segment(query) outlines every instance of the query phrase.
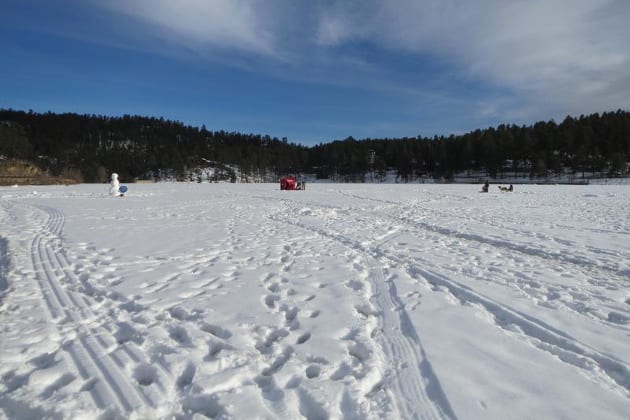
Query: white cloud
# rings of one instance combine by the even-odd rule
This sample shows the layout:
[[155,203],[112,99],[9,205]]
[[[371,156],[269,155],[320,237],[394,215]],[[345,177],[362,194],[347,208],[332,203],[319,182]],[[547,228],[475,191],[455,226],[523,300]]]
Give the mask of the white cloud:
[[259,3],[247,0],[111,0],[102,5],[153,25],[154,32],[161,37],[171,41],[184,43],[194,47],[208,46],[233,49],[267,55],[274,55],[274,34],[263,13]]
[[[524,108],[536,103],[550,112],[573,111],[592,112],[621,107],[630,108],[630,85],[620,83],[627,80],[630,70],[630,50],[627,46],[630,35],[630,2],[621,0],[481,0],[473,2],[461,0],[392,0],[379,3],[378,11],[371,15],[368,21],[352,21],[352,16],[336,17],[337,21],[348,21],[340,41],[356,39],[371,41],[389,49],[437,56],[455,65],[464,76],[506,88],[521,97]],[[612,86],[623,89],[625,94],[621,95]],[[365,31],[366,26],[373,29],[369,32]]]
[[[149,23],[160,36],[202,48],[220,48],[255,53],[262,57],[284,58],[290,57],[316,73],[318,64],[336,62],[340,64],[354,62],[348,56],[357,42],[404,54],[434,57],[453,66],[460,78],[496,86],[513,95],[513,113],[535,110],[558,116],[571,112],[587,113],[615,108],[630,108],[630,86],[627,82],[630,68],[630,50],[627,46],[630,35],[630,2],[622,0],[415,0],[314,0],[307,2],[288,0],[111,0],[106,6]],[[383,63],[371,62],[376,67]]]

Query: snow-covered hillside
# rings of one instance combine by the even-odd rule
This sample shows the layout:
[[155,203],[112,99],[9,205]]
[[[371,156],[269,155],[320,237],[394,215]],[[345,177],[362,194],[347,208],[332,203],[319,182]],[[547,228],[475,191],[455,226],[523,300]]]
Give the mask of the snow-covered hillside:
[[126,197],[109,197],[107,185],[0,188],[0,418],[116,418],[422,419],[628,419],[630,401],[630,186],[551,186],[517,185],[514,193],[502,193],[493,185],[489,194],[478,194],[479,185],[395,185],[309,184],[306,191],[280,191],[277,184],[132,184]]

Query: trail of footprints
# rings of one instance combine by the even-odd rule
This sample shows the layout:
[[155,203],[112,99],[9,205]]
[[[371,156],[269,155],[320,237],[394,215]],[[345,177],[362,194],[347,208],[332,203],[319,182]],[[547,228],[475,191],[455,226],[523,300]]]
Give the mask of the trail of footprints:
[[[489,317],[501,328],[533,345],[541,350],[555,355],[562,361],[584,370],[586,374],[606,388],[616,390],[625,395],[630,391],[630,368],[615,359],[583,345],[574,339],[527,315],[523,315],[500,303],[480,295],[444,275],[422,269],[417,264],[423,262],[422,258],[401,255],[382,249],[378,241],[367,246],[339,233],[322,228],[310,226],[295,220],[294,225],[304,229],[310,230],[355,250],[364,252],[382,265],[392,264],[405,269],[411,278],[437,292],[442,293],[455,304],[475,304],[487,311]],[[441,413],[426,413],[429,417],[453,414],[445,398],[440,397],[437,404],[445,411]],[[611,324],[628,322],[625,317],[616,318],[614,314],[607,319]],[[384,282],[379,280],[371,283],[377,287]],[[369,316],[369,310],[358,310]],[[376,295],[385,295],[386,289]],[[397,299],[394,292],[394,307]],[[389,345],[395,345],[392,340]],[[427,260],[427,265],[432,265]]]
[[[165,344],[148,342],[142,328],[157,324],[166,326],[166,333],[173,345],[182,348],[192,347],[194,339],[187,328],[188,323],[208,334],[205,362],[217,360],[234,349],[229,343],[231,332],[203,321],[203,312],[173,306],[165,313],[154,316],[135,300],[108,291],[106,285],[116,284],[118,280],[113,270],[94,283],[89,270],[91,263],[109,264],[104,254],[94,260],[71,264],[59,239],[65,218],[57,210],[42,207],[48,218],[42,230],[35,235],[31,249],[35,273],[50,315],[62,337],[71,337],[56,348],[31,360],[33,371],[17,375],[6,374],[2,379],[8,389],[15,390],[25,385],[33,372],[53,368],[62,358],[75,367],[73,371],[63,373],[41,390],[41,398],[49,398],[67,386],[89,394],[95,406],[109,413],[113,417],[125,415],[141,407],[157,408],[166,401],[176,399],[186,413],[198,413],[214,417],[226,411],[215,395],[191,391],[199,366],[191,361],[178,366],[171,365],[167,359],[176,349]],[[339,338],[347,343],[347,358],[331,361],[315,356],[303,356],[315,332],[304,329],[303,324],[322,315],[317,306],[318,290],[325,291],[327,284],[319,284],[312,294],[298,295],[292,287],[292,272],[296,259],[303,251],[297,243],[290,243],[268,253],[268,265],[282,264],[280,272],[271,272],[260,279],[264,292],[261,303],[267,311],[276,315],[277,325],[258,325],[252,334],[258,337],[254,347],[261,361],[259,370],[253,379],[270,411],[278,417],[303,415],[319,418],[330,418],[329,408],[301,385],[306,381],[316,381],[320,378],[347,382],[341,400],[340,412],[362,417],[370,400],[387,398],[382,391],[388,380],[387,372],[375,372],[371,360],[378,346],[381,313],[369,302],[374,293],[391,297],[392,302],[382,302],[379,306],[400,304],[392,284],[375,265],[366,268],[361,252],[368,252],[368,257],[393,263],[406,269],[411,277],[428,283],[434,290],[446,292],[458,303],[473,302],[486,308],[501,328],[520,334],[542,350],[558,355],[560,359],[594,373],[607,386],[628,392],[628,369],[605,355],[600,354],[556,333],[535,320],[527,319],[505,306],[479,295],[446,277],[420,269],[408,259],[380,249],[374,244],[368,249],[338,235],[321,230],[316,232],[351,248],[358,277],[344,282],[347,291],[363,298],[355,307],[358,323]],[[280,384],[277,378],[287,365],[300,366],[303,372]],[[120,311],[129,315],[127,320],[113,322],[106,311]],[[288,398],[297,398],[300,413],[292,413]],[[217,278],[205,282],[205,289],[220,286]],[[381,292],[370,290],[370,283],[383,285]],[[402,341],[393,353],[407,350]],[[154,293],[169,282],[155,283]],[[223,281],[234,281],[238,276],[233,273]],[[432,412],[427,417],[441,417],[440,413]],[[270,237],[280,233],[276,232],[262,232]],[[233,230],[232,242],[240,236]],[[99,273],[107,273],[107,267],[100,267]],[[115,408],[107,405],[115,400]],[[245,246],[235,242],[230,246]]]
[[[422,214],[423,207],[416,205],[400,214],[392,215],[380,212],[370,212],[374,217],[387,219],[395,223],[402,223],[410,233],[417,232],[423,236],[439,236],[432,240],[446,253],[453,254],[454,268],[469,267],[464,274],[471,276],[479,275],[482,279],[499,277],[508,285],[534,301],[538,305],[554,309],[566,309],[578,315],[590,318],[612,327],[630,323],[630,313],[624,305],[598,293],[585,294],[579,287],[563,285],[544,285],[535,280],[536,270],[531,268],[527,270],[509,270],[505,272],[491,266],[484,268],[494,274],[490,275],[479,269],[479,257],[461,253],[460,241],[470,241],[475,244],[470,248],[476,248],[478,244],[491,247],[502,253],[502,258],[513,260],[515,266],[523,266],[521,256],[525,256],[529,259],[540,259],[543,265],[547,265],[548,261],[561,259],[564,263],[552,267],[559,278],[573,278],[576,274],[584,277],[585,281],[593,285],[596,289],[605,288],[616,290],[624,283],[623,272],[619,272],[617,265],[593,266],[589,260],[571,256],[572,253],[556,254],[544,249],[535,249],[525,244],[512,243],[504,240],[463,233],[458,231],[429,224],[417,219],[417,214]],[[600,300],[609,311],[595,310],[587,303],[592,299]],[[449,212],[449,219],[458,216]],[[371,198],[355,196],[367,200]],[[512,228],[515,233],[522,233]]]
[[[365,321],[360,328],[354,328],[342,339],[350,341],[348,352],[351,357],[348,363],[342,363],[332,376],[333,379],[340,379],[349,375],[365,383],[363,398],[382,407],[394,404],[397,413],[403,417],[435,419],[455,417],[449,402],[441,387],[440,383],[425,355],[422,345],[402,303],[397,293],[395,285],[390,276],[386,278],[382,266],[388,266],[381,261],[379,251],[371,255],[370,251],[397,234],[397,229],[390,230],[372,243],[369,249],[363,244],[328,227],[316,227],[304,222],[295,220],[291,222],[295,226],[314,233],[346,248],[355,271],[361,274],[360,280],[350,280],[345,283],[346,287],[363,296],[361,303],[355,305],[356,314]],[[376,352],[383,353],[377,358],[390,361],[384,365],[372,363],[371,359]],[[338,225],[339,221],[329,221],[334,226]],[[389,388],[395,391],[390,393]]]
[[[183,321],[197,322],[199,329],[209,335],[207,360],[216,357],[222,350],[231,348],[225,341],[232,335],[229,331],[201,320],[200,313],[173,306],[165,314],[157,315],[154,320],[143,305],[109,290],[106,286],[116,280],[115,276],[101,278],[96,286],[90,277],[89,262],[71,264],[61,242],[60,237],[65,219],[62,213],[52,208],[38,207],[48,217],[32,240],[31,254],[36,280],[40,287],[47,310],[60,336],[66,338],[48,351],[32,359],[33,370],[20,374],[9,372],[2,379],[9,393],[27,384],[30,377],[38,371],[52,369],[62,360],[74,368],[61,374],[41,391],[40,397],[46,399],[67,387],[70,393],[76,392],[88,394],[94,406],[109,418],[123,418],[134,412],[147,414],[147,408],[155,413],[198,413],[213,417],[225,412],[216,397],[202,392],[189,393],[196,371],[195,364],[189,362],[177,370],[168,363],[165,356],[176,351],[167,345],[160,343],[148,343],[143,329],[161,318],[166,321],[168,337],[178,346],[190,345],[190,337],[186,329],[176,323]],[[84,402],[78,402],[77,410],[93,410]],[[106,256],[100,255],[93,263],[107,263]]]
[[[296,357],[296,353],[310,354],[302,349],[312,338],[312,332],[302,330],[301,319],[313,319],[321,316],[321,310],[317,308],[318,290],[325,290],[329,285],[315,282],[316,291],[312,294],[297,296],[291,285],[292,271],[296,257],[302,255],[301,246],[294,242],[282,246],[280,251],[267,253],[267,259],[281,262],[282,268],[279,273],[266,273],[260,280],[265,293],[261,300],[266,309],[278,316],[278,324],[273,327],[259,327],[258,333],[260,338],[255,346],[266,363],[255,380],[270,410],[278,416],[286,415],[287,406],[283,402],[286,398],[285,391],[294,390],[298,397],[302,415],[306,412],[318,418],[327,418],[331,415],[323,402],[318,402],[300,385],[303,380],[330,380],[344,384],[339,410],[343,415],[353,418],[366,418],[377,414],[368,414],[370,407],[384,407],[390,405],[389,396],[384,390],[383,374],[373,359],[375,352],[379,351],[376,341],[378,312],[370,303],[369,271],[365,267],[365,261],[354,253],[349,254],[347,264],[352,267],[358,277],[344,281],[344,288],[360,302],[354,306],[355,323],[337,338],[346,344],[347,355],[340,360],[329,361],[325,358],[310,355],[294,362],[302,367],[303,374],[289,380],[283,388],[279,386],[274,376]],[[281,218],[272,216],[272,220],[281,222]]]
[[[362,418],[369,416],[369,407],[388,407],[394,402],[387,388],[399,383],[401,387],[408,386],[406,391],[400,389],[398,394],[425,401],[422,413],[415,412],[414,408],[399,406],[397,411],[412,416],[421,415],[425,418],[455,417],[443,393],[439,393],[437,402],[432,400],[426,394],[424,381],[431,383],[435,389],[440,389],[437,379],[424,359],[423,351],[417,337],[411,341],[403,335],[409,334],[409,323],[405,319],[385,315],[371,303],[376,299],[384,311],[402,307],[391,282],[386,282],[379,268],[368,264],[371,258],[363,253],[360,246],[317,228],[294,222],[296,226],[339,242],[350,250],[348,264],[354,267],[357,277],[343,282],[349,293],[355,294],[360,302],[354,308],[357,322],[338,338],[347,344],[347,356],[333,365],[328,360],[315,358],[305,367],[304,376],[309,379],[327,375],[328,380],[345,382],[340,411],[346,416]],[[271,330],[258,347],[262,354],[269,354],[273,344],[289,340],[301,345],[311,338],[311,332],[299,333],[299,308],[285,301],[292,295],[288,277],[268,274],[261,279],[267,292],[262,301],[267,309],[283,315],[283,324]],[[409,361],[403,365],[413,368],[396,373],[392,371],[383,372],[378,364],[373,361],[376,352],[381,352],[385,345],[393,353],[388,355],[392,359]],[[292,345],[287,345],[261,374],[263,378],[279,371],[292,356],[294,351]],[[268,396],[278,397],[280,390],[271,378],[260,382]],[[296,244],[284,246],[284,272],[290,271],[292,260],[287,255]],[[387,339],[385,343],[379,343],[384,328],[388,329],[387,334],[399,337],[398,341]],[[303,315],[310,317],[320,316],[320,310],[314,309]],[[302,302],[309,302],[316,299],[316,295],[309,295]],[[415,367],[425,366],[423,372],[414,372]],[[391,301],[377,296],[392,296]],[[402,374],[403,380],[397,379],[397,374]],[[281,218],[276,218],[277,222],[283,222]],[[416,380],[413,384],[404,383]],[[295,384],[288,383],[287,388]]]
[[[562,264],[555,264],[552,268],[558,276],[571,279],[577,275],[584,278],[584,281],[599,289],[603,287],[615,290],[624,282],[623,273],[618,271],[618,267],[610,264],[602,266],[594,265],[588,258],[573,256],[574,252],[562,253],[555,253],[549,250],[534,248],[524,243],[509,242],[505,240],[464,233],[448,228],[436,226],[417,220],[417,214],[422,212],[423,208],[415,206],[400,215],[395,216],[379,213],[372,213],[377,217],[382,217],[405,225],[410,232],[418,232],[421,236],[438,237],[431,239],[445,252],[453,255],[454,267],[479,267],[479,257],[461,253],[460,242],[470,242],[475,245],[470,248],[476,248],[480,244],[500,252],[503,258],[513,261],[515,266],[524,267],[522,255],[529,259],[540,259],[543,266],[549,265],[549,261],[562,261]],[[553,286],[543,285],[535,280],[536,269],[509,270],[505,273],[501,270],[490,267],[486,269],[493,272],[494,276],[482,275],[483,278],[493,277],[502,274],[505,282],[540,305],[555,309],[562,307],[575,313],[609,325],[630,324],[630,316],[624,308],[604,296],[595,294],[585,295],[578,287],[559,285]],[[606,313],[594,310],[587,302],[591,299],[598,299],[612,308]],[[469,269],[465,274],[474,276],[476,268]],[[501,227],[515,232],[515,236],[520,233],[517,229]],[[448,214],[451,218],[457,215]]]
[[[301,325],[299,317],[301,310],[295,301],[295,292],[291,287],[289,277],[294,262],[292,256],[291,245],[284,245],[279,260],[282,266],[280,273],[267,273],[260,279],[265,292],[262,302],[266,309],[278,316],[279,322],[277,326],[271,327],[259,326],[255,327],[254,335],[259,337],[255,345],[264,366],[254,380],[260,390],[264,402],[272,413],[278,416],[295,416],[299,413],[289,413],[290,408],[286,403],[286,398],[285,392],[278,384],[275,377],[295,355],[296,351],[295,347],[305,345],[311,338],[311,332],[301,332]],[[309,413],[314,410],[326,414],[320,418],[329,418],[322,404],[317,401],[305,391],[301,390],[300,406]],[[318,363],[328,363],[323,360],[314,360],[304,368],[303,378],[312,379],[319,377],[322,369]],[[300,388],[302,377],[294,375],[286,384],[284,388],[288,391]],[[317,317],[319,312],[312,311],[306,316]],[[312,301],[317,296],[311,295],[303,301]],[[276,260],[270,252],[266,258]],[[308,399],[308,404],[304,405],[304,399]],[[268,261],[271,266],[276,261]]]

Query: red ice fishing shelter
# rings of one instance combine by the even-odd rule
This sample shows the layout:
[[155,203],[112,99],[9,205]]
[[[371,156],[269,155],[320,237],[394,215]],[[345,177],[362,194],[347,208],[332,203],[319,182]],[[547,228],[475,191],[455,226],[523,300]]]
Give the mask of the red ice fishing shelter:
[[297,185],[297,179],[291,176],[287,176],[280,179],[280,189],[283,190],[295,190]]

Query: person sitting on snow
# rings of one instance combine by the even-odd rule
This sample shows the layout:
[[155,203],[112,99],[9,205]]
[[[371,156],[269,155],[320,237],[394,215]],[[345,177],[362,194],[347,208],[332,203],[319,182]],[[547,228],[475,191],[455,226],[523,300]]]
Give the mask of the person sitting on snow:
[[489,189],[489,183],[487,180],[486,182],[482,187],[482,188],[481,192],[485,192],[487,193]]

